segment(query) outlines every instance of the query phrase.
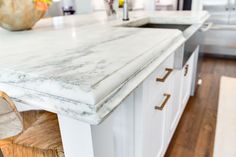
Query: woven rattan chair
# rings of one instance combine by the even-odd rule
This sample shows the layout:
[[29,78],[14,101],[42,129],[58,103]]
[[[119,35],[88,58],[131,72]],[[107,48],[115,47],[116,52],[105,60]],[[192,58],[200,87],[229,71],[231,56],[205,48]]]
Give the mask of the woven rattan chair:
[[51,113],[43,111],[29,111],[21,113],[18,112],[14,104],[8,96],[4,92],[0,92],[0,147],[4,157],[64,157],[63,149],[61,139],[58,121],[56,114]]

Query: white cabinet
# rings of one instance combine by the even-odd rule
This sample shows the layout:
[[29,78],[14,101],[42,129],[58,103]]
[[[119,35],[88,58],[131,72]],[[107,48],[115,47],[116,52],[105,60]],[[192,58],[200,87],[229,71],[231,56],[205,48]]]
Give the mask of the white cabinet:
[[132,92],[113,112],[110,116],[105,119],[101,124],[97,125],[91,125],[62,115],[58,115],[63,144],[64,149],[65,153],[65,157],[134,157],[134,140],[135,142],[134,135],[134,95]]
[[161,156],[163,153],[165,145],[165,135],[166,115],[166,108],[163,108],[163,110],[155,110],[155,106],[150,104],[147,104],[148,106],[146,110],[145,111],[144,125],[143,134],[143,139],[144,137],[142,144],[143,145],[142,150],[143,148],[142,156],[148,156],[152,157]]
[[187,104],[191,94],[192,86],[196,84],[192,82],[195,81],[194,76],[194,71],[195,71],[197,67],[195,64],[195,57],[197,57],[199,49],[197,48],[188,61],[182,70],[175,70],[173,74],[173,80],[170,84],[171,87],[172,85],[173,94],[174,92],[172,99],[171,103],[173,103],[169,106],[167,106],[167,126],[166,131],[167,129],[166,145],[165,149],[167,149],[173,135],[178,124],[182,114]]
[[[90,157],[163,157],[173,135],[185,106],[190,96],[193,77],[194,66],[195,54],[192,55],[182,70],[178,70],[174,69],[174,52],[144,80],[113,112],[113,113],[98,126],[92,126],[88,124],[80,122],[76,120],[65,117],[59,115],[59,119],[65,152],[66,156],[71,157],[83,156]],[[71,143],[76,143],[76,145],[71,145]],[[76,128],[72,125],[76,124]]]
[[194,64],[195,57],[197,52],[194,52],[182,70],[174,70],[174,54],[172,55],[157,68],[138,88],[135,92],[135,157],[163,157],[169,144],[172,137],[180,119],[183,111],[186,105],[191,93],[192,84],[193,80],[193,72],[196,67]]
[[148,77],[138,89],[135,94],[135,102],[136,112],[135,118],[136,134],[135,138],[136,142],[136,150],[135,157],[160,157],[164,155],[166,146],[166,139],[168,135],[167,126],[168,124],[167,117],[168,112],[167,107],[173,105],[173,85],[172,87],[173,77],[174,55],[172,55],[164,62]]
[[192,85],[193,75],[193,71],[195,66],[194,65],[194,59],[195,55],[193,53],[192,55],[188,61],[185,65],[181,72],[182,78],[182,83],[181,81],[182,87],[182,96],[181,101],[182,109],[184,109],[188,101],[191,94]]
[[179,92],[181,88],[181,75],[179,75],[179,72],[175,70],[173,73],[173,77],[171,81],[169,82],[170,84],[169,86],[171,87],[173,92],[172,99],[169,106],[167,106],[167,124],[166,128],[167,132],[166,139],[166,148],[168,147],[169,143],[174,132],[176,128],[180,118],[181,114],[181,98],[180,100],[181,93]]

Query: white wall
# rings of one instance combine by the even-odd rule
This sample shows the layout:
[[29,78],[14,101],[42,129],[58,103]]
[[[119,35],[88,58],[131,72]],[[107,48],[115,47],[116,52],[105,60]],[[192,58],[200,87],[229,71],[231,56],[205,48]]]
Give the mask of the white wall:
[[94,10],[104,10],[105,8],[104,4],[104,0],[92,0],[92,6]]
[[177,0],[172,0],[173,8],[175,10],[177,10]]
[[144,9],[147,10],[151,10],[151,11],[155,10],[155,2],[156,4],[155,0],[144,0]]
[[75,0],[76,9],[76,13],[80,14],[83,13],[88,13],[93,11],[93,9],[92,0]]
[[[103,10],[105,9],[104,4],[104,0],[92,0],[93,9],[96,11],[97,10]],[[144,1],[148,1],[146,0],[129,0],[129,2],[132,2],[132,8],[135,9],[143,9],[144,7]],[[116,2],[118,5],[118,0]]]
[[[197,11],[203,10],[203,0],[192,0],[192,10]],[[216,0],[216,1],[217,1],[218,0]]]
[[144,8],[145,10],[149,10],[153,11],[151,10],[156,10],[156,5],[163,6],[163,7],[168,5],[172,5],[172,9],[175,10],[177,9],[177,0],[142,0],[144,3]]
[[134,9],[143,9],[144,7],[144,0],[132,0],[133,5],[132,3],[133,10]]
[[[76,6],[77,13],[87,13],[98,10],[103,10],[105,9],[104,4],[104,0],[62,0],[66,2],[63,3],[74,3]],[[155,5],[157,0],[129,0],[129,2],[132,2],[132,8],[135,9],[156,10],[155,9]],[[176,8],[177,2],[177,0],[159,0],[161,4],[165,4],[170,3],[174,4],[174,8]],[[194,10],[201,8],[201,3],[199,3],[203,0],[193,0],[193,6]],[[117,2],[115,3],[118,3],[118,0],[116,0]]]

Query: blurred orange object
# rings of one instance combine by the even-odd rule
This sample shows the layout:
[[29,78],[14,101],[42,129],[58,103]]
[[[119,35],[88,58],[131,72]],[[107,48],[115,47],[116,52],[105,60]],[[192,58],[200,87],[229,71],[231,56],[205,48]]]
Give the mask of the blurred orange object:
[[35,3],[35,7],[40,10],[45,11],[47,11],[49,6],[48,5],[47,3],[40,1],[36,1]]
[[34,26],[37,21],[44,17],[45,14],[50,4],[51,3],[45,2],[41,0],[37,0],[37,2],[44,2],[44,4],[40,3],[36,3],[36,1],[30,0],[0,0],[0,26],[5,29],[7,30],[14,31],[18,31],[29,30]]

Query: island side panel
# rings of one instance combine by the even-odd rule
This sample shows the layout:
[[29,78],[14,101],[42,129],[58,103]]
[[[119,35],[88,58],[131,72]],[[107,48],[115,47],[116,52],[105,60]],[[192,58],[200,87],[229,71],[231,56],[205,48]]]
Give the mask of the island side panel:
[[58,116],[62,140],[65,156],[66,157],[94,157],[92,138],[91,125],[74,119],[59,115]]
[[62,116],[58,115],[62,137],[65,154],[65,157],[111,157],[134,157],[134,94],[132,93],[99,125],[92,125]]
[[92,128],[95,157],[134,157],[134,94],[132,93],[121,103],[119,107],[116,108],[104,122],[97,126],[93,126]]

